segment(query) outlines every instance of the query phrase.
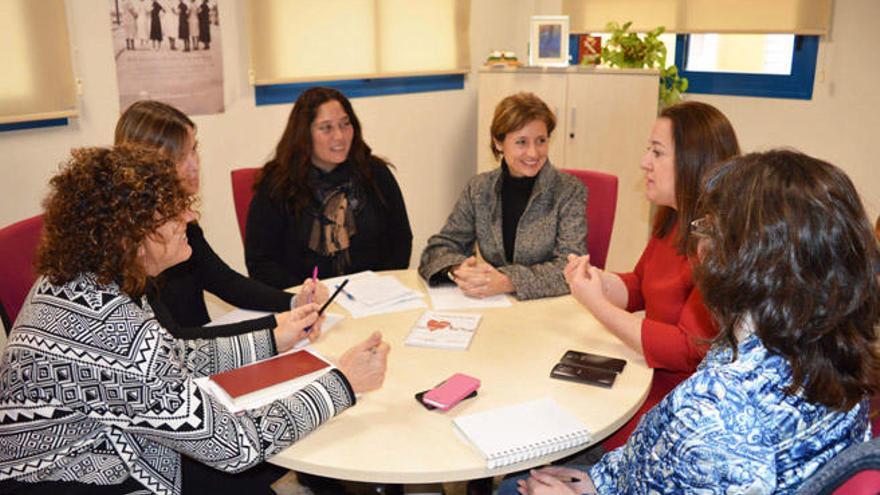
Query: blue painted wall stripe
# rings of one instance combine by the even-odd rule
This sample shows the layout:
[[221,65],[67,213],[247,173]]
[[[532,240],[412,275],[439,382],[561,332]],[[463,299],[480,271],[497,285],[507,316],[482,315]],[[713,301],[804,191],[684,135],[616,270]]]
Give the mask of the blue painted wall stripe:
[[12,123],[0,124],[0,132],[20,130],[36,128],[59,126],[66,126],[69,122],[69,118],[61,118],[57,119],[49,119],[30,121]]
[[321,81],[302,83],[259,85],[255,87],[255,93],[256,105],[263,105],[293,103],[303,91],[311,87],[318,86],[330,87],[338,90],[350,98],[412,93],[454,90],[464,89],[464,74],[448,74],[450,75],[416,76],[389,78],[363,79],[332,81]]

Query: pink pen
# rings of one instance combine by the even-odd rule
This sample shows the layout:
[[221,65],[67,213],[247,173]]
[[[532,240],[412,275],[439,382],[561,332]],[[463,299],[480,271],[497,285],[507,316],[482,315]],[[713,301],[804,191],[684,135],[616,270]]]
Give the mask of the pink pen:
[[312,303],[312,296],[316,290],[316,286],[318,278],[318,267],[316,264],[313,269],[312,275],[313,289],[311,293],[309,294],[308,299],[308,303]]
[[[313,302],[313,295],[316,291],[316,287],[318,274],[318,268],[316,264],[313,269],[312,276],[313,287],[312,292],[309,293],[307,300],[309,304]],[[311,326],[304,328],[304,333],[309,333],[311,330]]]

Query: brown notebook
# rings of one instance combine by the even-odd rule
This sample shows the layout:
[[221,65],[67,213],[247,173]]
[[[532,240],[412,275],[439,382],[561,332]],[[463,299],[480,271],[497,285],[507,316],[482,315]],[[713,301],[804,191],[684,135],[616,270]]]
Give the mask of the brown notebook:
[[330,366],[327,362],[304,350],[275,357],[211,376],[211,379],[226,391],[233,399],[313,372]]

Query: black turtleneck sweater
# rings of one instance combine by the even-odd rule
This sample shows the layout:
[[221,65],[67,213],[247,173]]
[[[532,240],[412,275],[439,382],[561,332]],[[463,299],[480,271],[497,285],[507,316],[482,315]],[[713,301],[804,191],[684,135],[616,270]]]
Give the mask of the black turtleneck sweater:
[[532,192],[536,177],[528,177],[516,178],[511,176],[506,162],[502,161],[502,183],[501,194],[502,216],[502,227],[505,256],[508,263],[513,263],[517,228],[521,217],[525,210]]

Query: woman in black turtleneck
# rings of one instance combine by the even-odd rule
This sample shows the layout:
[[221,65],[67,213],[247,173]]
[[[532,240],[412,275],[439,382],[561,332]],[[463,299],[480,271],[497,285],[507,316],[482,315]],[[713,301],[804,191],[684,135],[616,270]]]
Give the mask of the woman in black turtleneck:
[[[568,254],[585,254],[586,223],[585,218],[586,190],[580,181],[555,169],[547,158],[549,139],[556,123],[555,117],[544,102],[532,93],[519,93],[503,99],[496,108],[490,130],[493,155],[502,159],[499,169],[477,175],[470,180],[441,231],[430,238],[421,258],[419,273],[433,285],[451,279],[470,297],[483,297],[510,292],[521,300],[566,294],[569,290],[562,274]],[[474,256],[475,245],[479,245],[481,261]]]

